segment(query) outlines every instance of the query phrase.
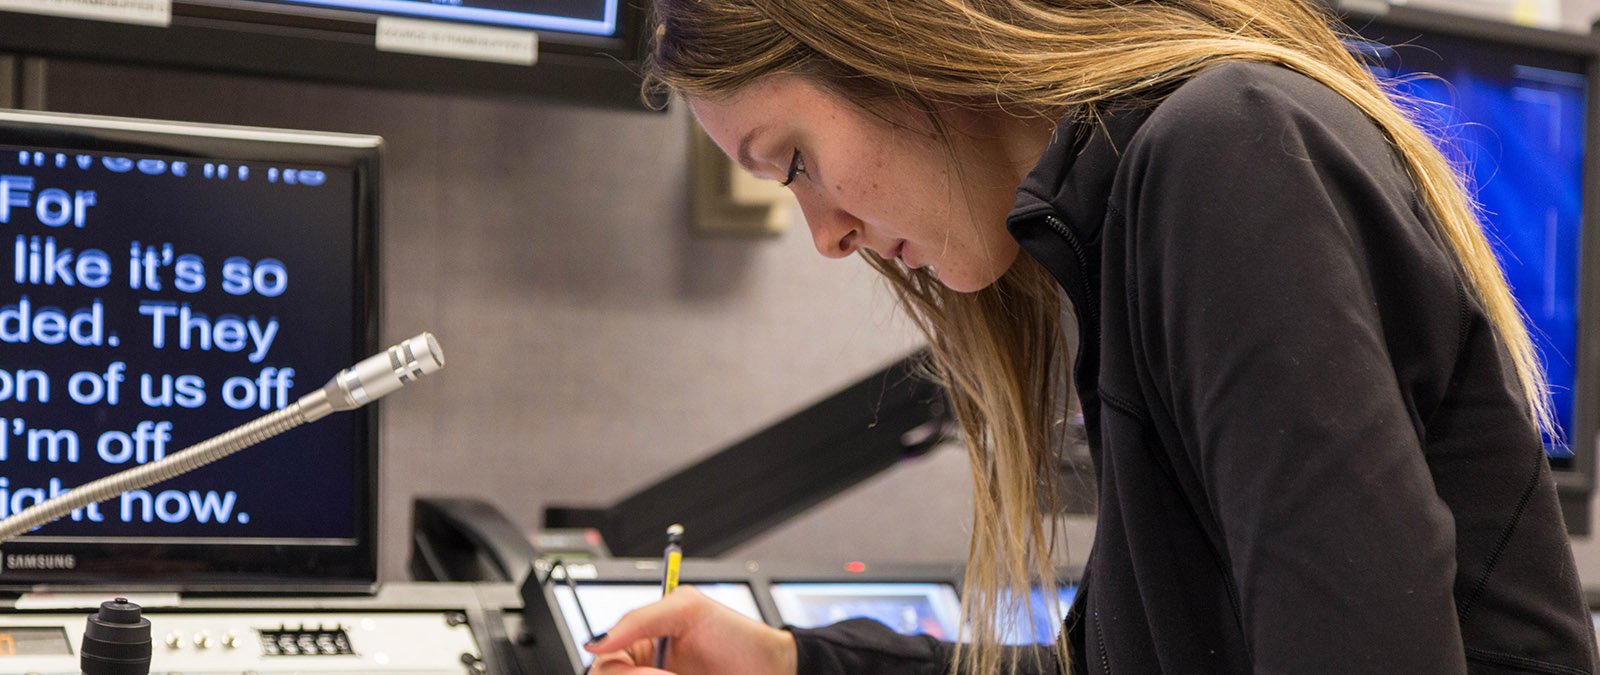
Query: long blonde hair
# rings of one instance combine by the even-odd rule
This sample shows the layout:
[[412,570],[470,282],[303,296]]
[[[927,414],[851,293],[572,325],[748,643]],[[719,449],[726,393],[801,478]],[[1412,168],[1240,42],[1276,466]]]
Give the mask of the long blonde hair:
[[[1313,78],[1355,104],[1386,134],[1413,179],[1466,283],[1479,299],[1515,363],[1533,422],[1544,431],[1554,427],[1541,364],[1458,172],[1347,48],[1337,23],[1311,0],[655,0],[657,28],[646,66],[646,88],[665,88],[692,97],[723,98],[771,74],[799,74],[866,106],[909,103],[931,117],[939,106],[953,105],[1028,118],[1095,120],[1094,112],[1119,99],[1163,90],[1224,59],[1278,64]],[[1059,323],[1062,299],[1051,277],[1024,255],[991,287],[969,295],[951,292],[928,273],[864,256],[882,273],[932,348],[931,370],[948,391],[969,449],[974,487],[974,521],[962,608],[972,644],[958,648],[958,666],[970,673],[995,673],[1004,666],[997,627],[1014,609],[1033,581],[1051,582],[1061,541],[1055,519],[1057,467],[1067,406],[1065,337]],[[1068,663],[1064,636],[1058,640],[1062,668]]]

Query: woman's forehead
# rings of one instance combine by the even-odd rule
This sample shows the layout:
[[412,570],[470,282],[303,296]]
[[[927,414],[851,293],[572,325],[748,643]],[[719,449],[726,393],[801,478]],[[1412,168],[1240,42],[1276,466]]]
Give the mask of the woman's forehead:
[[752,83],[726,94],[691,96],[688,100],[697,113],[703,108],[712,109],[718,114],[726,115],[789,107],[796,103],[823,103],[834,95],[807,78],[790,74],[776,74],[757,79]]
[[[687,98],[691,109],[703,126],[719,143],[734,142],[759,126],[788,127],[826,123],[839,117],[848,104],[827,90],[797,77],[773,77],[754,83],[729,96]],[[723,147],[731,151],[737,148]]]

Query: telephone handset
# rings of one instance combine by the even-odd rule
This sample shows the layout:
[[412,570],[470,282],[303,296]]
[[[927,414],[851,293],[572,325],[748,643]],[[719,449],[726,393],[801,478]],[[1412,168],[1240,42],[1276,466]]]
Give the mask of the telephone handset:
[[496,507],[482,500],[460,497],[420,497],[414,500],[410,569],[414,579],[419,581],[502,582],[521,584],[536,557],[535,549],[526,534]]

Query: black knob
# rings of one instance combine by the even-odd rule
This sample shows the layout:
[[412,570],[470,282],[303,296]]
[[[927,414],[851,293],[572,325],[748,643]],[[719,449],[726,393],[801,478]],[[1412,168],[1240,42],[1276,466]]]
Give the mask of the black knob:
[[88,617],[82,644],[80,666],[84,675],[149,675],[152,647],[150,622],[142,616],[141,607],[122,598],[102,603],[97,614]]

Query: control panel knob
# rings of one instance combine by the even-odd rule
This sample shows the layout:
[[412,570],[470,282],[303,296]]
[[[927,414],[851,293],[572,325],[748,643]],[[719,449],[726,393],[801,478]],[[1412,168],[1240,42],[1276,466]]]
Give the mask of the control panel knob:
[[97,614],[88,616],[81,643],[79,672],[89,675],[147,675],[150,671],[151,649],[151,624],[142,614],[142,607],[121,597],[101,604]]
[[196,647],[200,649],[205,649],[209,647],[211,642],[211,637],[208,632],[202,630],[194,635],[193,640]]
[[222,645],[226,648],[231,649],[237,647],[238,640],[238,636],[236,632],[229,630],[222,636]]
[[183,643],[183,636],[181,632],[174,630],[167,635],[165,639],[165,643],[169,648],[174,649],[180,648]]

